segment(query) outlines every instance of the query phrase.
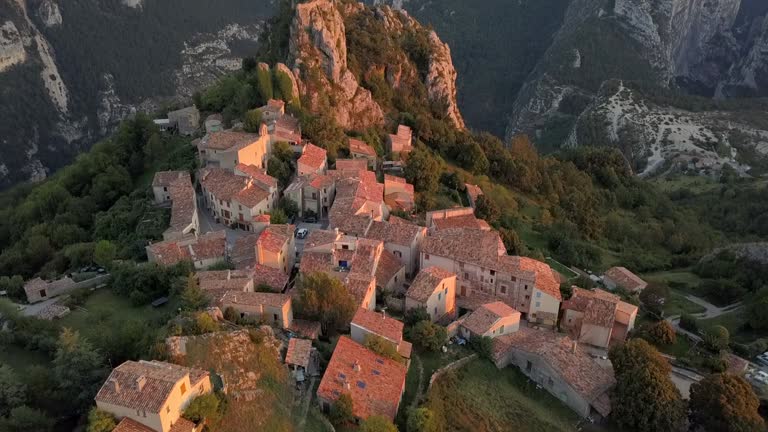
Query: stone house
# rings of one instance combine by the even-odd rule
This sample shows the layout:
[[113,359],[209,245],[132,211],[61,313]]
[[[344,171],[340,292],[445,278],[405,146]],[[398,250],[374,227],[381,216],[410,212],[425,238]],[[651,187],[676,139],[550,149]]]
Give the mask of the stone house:
[[412,140],[412,131],[410,127],[403,125],[399,125],[396,134],[389,134],[387,140],[387,149],[393,156],[410,153],[413,149]]
[[254,134],[230,131],[224,131],[214,132],[203,137],[198,144],[198,151],[202,167],[220,168],[233,171],[238,164],[251,165],[266,170],[272,147],[272,143],[266,128],[263,124],[259,134]]
[[28,281],[24,285],[24,290],[29,304],[35,303],[64,294],[70,291],[76,284],[69,276],[62,277],[64,278],[49,282],[38,277]]
[[200,123],[200,112],[195,105],[178,110],[169,112],[168,114],[168,118],[171,124],[174,125],[181,135],[188,136],[194,135],[198,131]]
[[196,234],[199,230],[199,222],[196,195],[189,173],[185,171],[165,171],[155,173],[152,185],[155,202],[159,204],[171,202],[171,215],[170,226],[163,234],[164,240],[179,240]]
[[576,342],[565,336],[549,331],[542,331],[521,327],[518,331],[494,339],[493,359],[499,369],[509,366],[514,366],[520,369],[524,374],[581,416],[606,417],[611,413],[609,391],[616,384],[612,368],[598,363]]
[[383,250],[375,273],[376,289],[378,292],[387,294],[392,293],[399,294],[405,292],[407,279],[406,277],[405,266],[397,257],[388,250]]
[[265,228],[258,237],[256,244],[256,260],[258,264],[280,270],[286,274],[290,274],[294,266],[296,256],[294,232],[295,227],[292,225],[270,225]]
[[387,174],[384,174],[384,200],[391,211],[399,211],[407,213],[411,213],[415,207],[415,195],[413,185],[407,183],[405,179]]
[[312,174],[310,175],[296,178],[284,191],[284,195],[296,204],[299,210],[299,217],[303,217],[308,213],[316,215],[321,218],[327,218],[329,209],[333,203],[336,193],[335,180],[332,176],[323,174]]
[[482,189],[479,186],[467,183],[465,183],[465,189],[467,197],[471,207],[474,209],[476,206],[477,201],[480,196],[483,195]]
[[487,337],[494,338],[519,331],[521,313],[502,302],[498,301],[492,303],[484,304],[464,318],[460,324],[461,333],[462,337],[468,339],[472,337]]
[[383,312],[377,312],[363,308],[359,308],[352,320],[350,326],[352,340],[362,345],[365,345],[365,338],[371,336],[379,336],[392,345],[403,358],[410,359],[412,350],[412,344],[403,339],[403,330],[404,326],[403,322],[388,316]]
[[631,293],[638,293],[647,287],[648,283],[624,267],[612,267],[606,271],[603,277],[603,282],[609,290],[614,290],[617,288],[621,288],[626,290]]
[[[191,432],[197,429],[195,424],[181,417],[183,411],[194,398],[211,392],[212,388],[209,371],[189,368],[165,362],[140,360],[142,361],[127,361],[115,368],[97,393],[95,400],[97,408],[113,415],[122,422],[115,430],[144,431],[143,427],[155,432]],[[129,429],[125,426],[132,426],[134,422],[142,425],[134,429]]]
[[368,168],[375,171],[377,167],[377,160],[378,156],[375,150],[368,144],[361,140],[349,138],[349,145],[350,157],[353,159],[362,159],[366,160]]
[[218,222],[247,231],[258,232],[263,226],[262,217],[274,210],[278,201],[278,185],[277,180],[266,174],[265,170],[253,166],[238,164],[233,171],[220,168],[203,168],[198,175],[205,205]]
[[380,415],[394,422],[405,388],[407,366],[391,359],[382,357],[346,336],[341,336],[326,369],[316,393],[322,410],[327,412],[343,392],[352,398],[353,417],[363,420],[373,415]]
[[427,212],[426,217],[426,225],[430,233],[442,230],[462,228],[477,229],[487,231],[492,230],[487,222],[481,219],[475,218],[473,207],[466,207],[464,208],[456,208],[439,210]]
[[560,324],[563,329],[568,331],[571,336],[581,342],[597,347],[607,349],[613,344],[624,342],[629,332],[633,330],[638,311],[637,306],[624,302],[617,296],[602,290],[598,289],[592,291],[574,287],[572,297],[562,303],[563,316]]
[[557,323],[561,300],[559,276],[545,263],[525,257],[509,256],[498,232],[466,228],[442,229],[423,239],[421,250],[421,267],[438,266],[445,270],[457,274],[457,301],[462,308],[462,300],[468,309],[474,309],[473,304],[489,303],[495,300],[502,301],[521,312],[521,319],[544,325],[553,326]]
[[164,241],[151,244],[146,247],[147,254],[149,262],[155,262],[164,266],[170,266],[185,261],[191,261],[196,269],[201,270],[227,259],[226,234],[224,230],[213,232],[187,239]]
[[303,152],[297,163],[297,170],[298,176],[304,176],[312,174],[325,174],[327,171],[327,150],[310,143],[304,147]]
[[367,231],[364,235],[367,238],[382,241],[385,248],[400,260],[405,266],[406,276],[410,278],[415,276],[419,268],[419,251],[421,244],[427,233],[427,229],[402,219],[393,216],[387,221],[372,221]]
[[406,293],[405,300],[405,311],[421,307],[424,307],[429,314],[432,322],[435,322],[446,316],[450,318],[455,318],[457,310],[455,298],[456,296],[456,275],[439,267],[433,266],[421,270],[411,284]]
[[170,188],[172,184],[179,180],[183,180],[187,183],[191,184],[191,178],[189,172],[185,171],[159,171],[154,174],[152,185],[154,200],[156,204],[162,204],[171,201]]
[[286,294],[255,292],[248,292],[233,290],[225,292],[218,300],[217,304],[222,311],[230,307],[234,309],[243,318],[250,318],[263,321],[270,325],[274,325],[280,328],[285,329],[291,326],[293,319],[292,303],[291,296]]

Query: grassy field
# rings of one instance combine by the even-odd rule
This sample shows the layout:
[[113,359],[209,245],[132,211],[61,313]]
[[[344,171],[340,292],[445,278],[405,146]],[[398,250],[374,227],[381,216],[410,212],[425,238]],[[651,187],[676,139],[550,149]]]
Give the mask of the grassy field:
[[102,329],[131,322],[145,322],[166,321],[169,315],[174,313],[177,306],[177,301],[173,300],[163,306],[156,308],[149,306],[134,307],[129,300],[118,295],[109,289],[100,289],[91,294],[81,307],[73,308],[72,313],[58,321],[62,327],[68,327],[78,331],[87,338],[103,332]]
[[514,368],[499,370],[490,362],[478,359],[471,362],[456,373],[441,377],[432,388],[429,394],[429,407],[445,420],[445,431],[456,431],[499,432],[512,430],[534,432],[562,432],[575,430],[580,418],[567,407],[544,390],[539,390],[520,372]]
[[744,328],[747,318],[743,309],[737,309],[737,310],[724,314],[714,318],[703,320],[699,320],[699,327],[705,330],[713,326],[719,325],[725,327],[729,332],[731,336],[731,340],[740,343],[750,343],[760,338],[768,336],[762,333],[758,333]]
[[683,294],[673,291],[670,297],[665,300],[664,309],[665,316],[670,316],[686,314],[693,314],[705,312],[706,309],[704,307],[692,302],[685,298]]
[[567,279],[570,279],[578,277],[578,273],[575,272],[569,268],[565,265],[552,258],[546,258],[546,263],[555,270],[562,275]]
[[676,339],[676,343],[672,345],[666,346],[661,346],[657,347],[662,353],[676,357],[681,357],[685,356],[691,348],[691,344],[688,339],[688,338],[682,335],[678,335]]
[[701,280],[698,276],[691,272],[690,269],[675,269],[667,271],[643,274],[642,277],[648,281],[663,283],[669,285],[671,288],[691,293],[695,293],[696,288],[699,284]]

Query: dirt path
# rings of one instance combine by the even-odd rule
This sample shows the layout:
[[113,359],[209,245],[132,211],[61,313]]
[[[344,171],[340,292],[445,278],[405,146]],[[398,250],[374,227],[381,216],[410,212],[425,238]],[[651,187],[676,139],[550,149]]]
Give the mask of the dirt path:
[[424,388],[424,372],[422,363],[420,357],[417,355],[413,355],[413,361],[411,367],[417,367],[418,371],[418,382],[417,391],[412,400],[409,408],[414,409],[418,407],[418,404],[423,394]]
[[312,390],[314,387],[315,382],[317,378],[313,376],[310,379],[308,386],[305,391],[302,397],[301,406],[301,411],[300,418],[297,429],[300,431],[304,430],[306,419],[312,398],[313,394]]
[[739,302],[723,307],[718,307],[699,297],[692,295],[685,295],[684,297],[688,300],[706,309],[704,313],[693,314],[694,317],[698,319],[708,319],[716,317],[735,310],[741,307],[743,303]]

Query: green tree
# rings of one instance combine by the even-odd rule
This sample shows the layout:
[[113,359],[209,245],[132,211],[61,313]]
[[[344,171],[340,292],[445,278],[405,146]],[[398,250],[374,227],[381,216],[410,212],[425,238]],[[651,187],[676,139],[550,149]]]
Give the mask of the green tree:
[[747,316],[750,327],[759,331],[768,329],[768,319],[766,319],[765,312],[768,308],[768,286],[760,290],[747,301]]
[[281,187],[286,187],[291,178],[292,170],[291,172],[290,164],[279,159],[273,155],[269,158],[267,174],[277,179],[280,183]]
[[437,422],[435,418],[434,412],[427,408],[419,408],[411,409],[408,414],[407,425],[407,432],[437,432],[439,431]]
[[116,426],[116,419],[112,414],[101,410],[93,406],[89,412],[88,417],[88,423],[86,432],[111,432]]
[[386,357],[401,363],[404,363],[404,359],[398,352],[394,345],[390,342],[379,336],[374,334],[367,334],[364,339],[364,346],[374,352],[384,357]]
[[378,415],[371,415],[361,423],[359,430],[361,432],[398,432],[397,427],[389,420],[386,417]]
[[200,312],[195,315],[194,322],[194,330],[196,334],[202,334],[211,333],[219,330],[219,326],[209,314],[205,312]]
[[205,292],[200,288],[198,280],[194,274],[190,274],[187,279],[187,284],[181,294],[182,309],[190,311],[199,310],[207,306],[209,302],[209,299]]
[[408,310],[405,314],[404,323],[408,326],[413,326],[419,322],[424,321],[430,321],[431,317],[427,311],[425,307],[417,307]]
[[243,128],[246,132],[253,133],[258,133],[261,126],[263,114],[259,108],[247,111],[244,116],[244,123]]
[[23,405],[26,400],[26,386],[19,378],[13,369],[8,365],[4,364],[0,364],[0,417],[7,415],[11,409]]
[[272,151],[273,156],[282,161],[286,163],[290,163],[294,157],[294,152],[289,143],[282,141],[278,141],[274,143]]
[[22,277],[18,275],[12,277],[4,276],[0,277],[0,291],[6,291],[8,297],[14,300],[19,301],[26,301],[26,295],[24,289],[24,281]]
[[262,102],[265,103],[269,100],[274,98],[272,78],[270,71],[266,68],[258,67],[256,74],[257,85],[256,86],[259,95]]
[[445,328],[428,321],[420,321],[410,329],[410,339],[420,347],[426,350],[436,352],[444,345],[447,340],[447,332]]
[[109,268],[116,257],[117,253],[117,247],[111,242],[107,240],[100,240],[95,246],[93,254],[93,258],[95,263],[105,268]]
[[25,406],[20,406],[10,410],[10,415],[4,419],[0,419],[0,430],[7,432],[47,432],[53,430],[54,420],[50,418],[42,411]]
[[278,203],[278,206],[284,213],[289,219],[293,219],[294,217],[298,216],[299,210],[298,206],[292,199],[285,197],[281,197]]
[[499,207],[489,198],[485,194],[478,197],[476,204],[475,213],[477,217],[486,221],[489,223],[493,223],[497,221],[501,214]]
[[424,193],[434,193],[437,189],[439,180],[440,166],[437,160],[433,157],[429,151],[421,146],[416,146],[409,156],[404,171],[406,179],[411,184],[413,184],[416,191]]
[[647,310],[655,316],[658,317],[663,317],[663,307],[670,295],[670,290],[666,285],[652,282],[640,293],[640,300]]
[[676,334],[672,325],[667,320],[662,320],[651,326],[648,332],[648,336],[651,342],[658,346],[666,346],[675,344],[676,340]]
[[498,230],[507,251],[511,255],[523,255],[528,251],[524,243],[520,238],[516,231],[510,229],[502,228]]
[[82,410],[89,406],[104,377],[103,360],[99,352],[95,350],[89,341],[80,337],[79,332],[64,328],[59,337],[53,364],[54,375],[59,387],[73,404],[77,410]]
[[270,218],[270,224],[288,224],[288,217],[284,211],[280,208],[277,208],[269,213],[271,217]]
[[485,336],[472,336],[469,341],[470,346],[483,358],[490,360],[492,360],[493,352],[493,339],[489,337]]
[[706,331],[703,336],[704,342],[708,349],[717,352],[727,349],[730,341],[730,333],[724,326],[716,325]]
[[613,366],[617,383],[611,392],[612,417],[617,425],[623,429],[641,432],[670,431],[680,431],[684,422],[685,408],[679,391],[669,377],[671,366],[652,346],[642,339],[632,339],[625,344],[610,351],[609,356]]
[[353,403],[351,397],[348,393],[342,393],[334,403],[330,411],[329,420],[336,426],[340,426],[351,422],[354,420],[353,409]]
[[198,423],[205,419],[208,419],[213,422],[219,417],[220,405],[220,399],[215,393],[209,393],[209,394],[198,396],[187,406],[183,413],[183,417],[195,423]]
[[761,432],[766,430],[765,422],[758,412],[760,402],[749,384],[741,377],[728,374],[714,374],[706,377],[701,381],[691,385],[690,394],[690,421],[692,425],[700,427],[707,431],[732,432]]
[[301,281],[301,288],[297,307],[306,317],[320,321],[325,332],[330,328],[342,328],[348,325],[356,311],[356,304],[354,299],[339,280],[321,272],[304,275]]
[[696,334],[699,331],[698,322],[692,315],[686,313],[681,315],[679,326],[683,329]]
[[482,149],[478,144],[473,142],[461,148],[457,158],[462,167],[474,174],[485,174],[488,170],[489,166],[489,162],[485,154]]

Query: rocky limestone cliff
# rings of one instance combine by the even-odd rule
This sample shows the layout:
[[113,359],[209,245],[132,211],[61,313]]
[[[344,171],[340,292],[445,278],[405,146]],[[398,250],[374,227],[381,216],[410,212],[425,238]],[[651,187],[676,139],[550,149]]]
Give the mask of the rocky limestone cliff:
[[436,33],[433,30],[430,34],[430,41],[433,52],[429,62],[429,71],[425,82],[430,100],[445,103],[448,117],[458,129],[465,129],[465,124],[457,104],[457,92],[456,85],[457,73],[453,65],[450,49],[447,44],[442,42]]
[[14,23],[9,21],[0,24],[0,72],[5,70],[16,64],[23,63],[26,59],[26,51],[24,46],[24,42],[18,29]]
[[[597,97],[600,83],[613,79],[637,80],[653,85],[667,86],[677,82],[724,96],[754,93],[762,87],[768,88],[768,81],[761,72],[768,72],[768,23],[764,16],[754,23],[747,37],[737,37],[735,27],[746,0],[615,0],[611,10],[609,2],[598,0],[574,0],[569,7],[564,22],[553,43],[518,95],[507,129],[507,139],[519,133],[533,134],[537,139],[580,118],[579,114],[590,106],[604,106],[604,101]],[[651,162],[661,163],[668,156],[689,152],[682,137],[669,153],[654,144],[641,146],[643,153],[653,154]],[[682,120],[681,128],[710,129],[706,122],[715,120],[698,117],[689,122]],[[606,132],[609,140],[616,140],[616,124],[609,123]],[[714,155],[711,166],[718,166],[732,158]],[[578,144],[578,135],[572,132],[566,141],[569,146]],[[653,137],[645,141],[658,143],[661,132],[653,130]],[[585,56],[583,52],[596,44],[605,45]],[[691,133],[692,140],[706,139],[706,134]],[[755,147],[762,148],[760,142],[752,142]],[[638,101],[637,107],[644,107],[643,101]],[[636,156],[627,149],[629,158]]]
[[[309,103],[309,110],[332,109],[340,126],[349,129],[364,129],[371,126],[384,124],[384,114],[380,106],[374,101],[370,91],[361,87],[354,75],[347,67],[347,50],[344,20],[334,0],[315,0],[305,3],[297,4],[290,31],[289,54],[293,68],[299,71],[300,90]],[[320,100],[320,93],[336,96],[328,100]],[[331,105],[325,108],[324,104]]]
[[63,20],[58,4],[53,0],[45,0],[41,2],[37,10],[37,14],[40,20],[44,23],[46,27],[54,27],[62,24]]

